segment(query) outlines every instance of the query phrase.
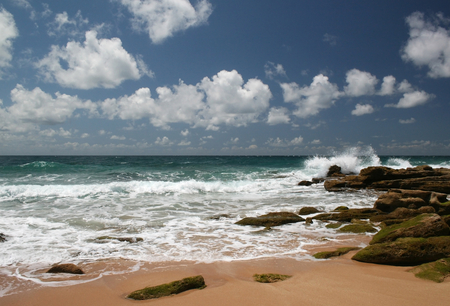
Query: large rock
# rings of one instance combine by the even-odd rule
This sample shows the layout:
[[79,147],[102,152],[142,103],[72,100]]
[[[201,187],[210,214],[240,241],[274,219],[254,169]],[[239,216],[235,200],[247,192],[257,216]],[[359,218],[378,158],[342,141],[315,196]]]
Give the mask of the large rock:
[[414,273],[416,277],[433,281],[439,283],[443,282],[448,275],[450,275],[450,258],[444,258],[433,262],[424,264],[417,267],[409,271],[410,272]]
[[344,189],[351,188],[357,189],[366,188],[381,190],[387,190],[393,188],[432,191],[450,194],[450,169],[444,168],[434,169],[428,166],[421,166],[413,168],[401,169],[394,169],[379,166],[381,167],[369,167],[361,170],[359,175],[349,175],[342,178],[327,180],[324,184],[326,190],[331,191],[340,191]]
[[274,212],[270,213],[256,217],[247,217],[235,223],[239,225],[244,225],[261,226],[270,227],[277,226],[290,223],[294,223],[298,222],[305,221],[305,219],[293,213],[289,212]]
[[413,208],[417,209],[423,206],[432,206],[438,213],[440,209],[445,209],[445,205],[443,205],[447,200],[447,194],[427,191],[416,190],[393,189],[388,192],[379,196],[377,200],[374,205],[374,208],[378,209],[384,212],[391,212],[400,207],[409,208]]
[[317,208],[313,207],[302,207],[299,211],[298,215],[308,215],[316,213],[319,213],[320,212]]
[[83,270],[74,264],[58,264],[56,265],[55,265],[46,272],[47,273],[60,273],[79,274],[84,274]]
[[337,212],[319,214],[311,218],[313,219],[325,221],[332,221],[330,220],[345,222],[350,222],[354,219],[368,219],[373,216],[378,215],[383,212],[376,209],[370,208],[365,208],[361,209],[352,209],[344,210]]
[[426,238],[436,236],[445,236],[450,234],[450,228],[438,214],[422,214],[414,218],[399,224],[392,225],[381,230],[372,238],[370,244],[381,243],[393,241],[399,238],[412,237],[419,237]]
[[400,238],[392,242],[379,243],[368,246],[354,255],[351,259],[363,262],[390,265],[417,265],[438,260],[444,258],[450,257],[450,236],[439,236],[441,237],[419,238]]

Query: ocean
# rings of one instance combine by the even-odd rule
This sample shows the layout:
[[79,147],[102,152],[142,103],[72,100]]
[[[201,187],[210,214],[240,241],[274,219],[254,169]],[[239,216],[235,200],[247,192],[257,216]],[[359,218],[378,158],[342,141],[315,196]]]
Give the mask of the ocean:
[[[138,262],[158,262],[181,261],[207,262],[245,260],[269,257],[281,257],[299,259],[311,259],[308,248],[344,239],[348,245],[355,236],[340,234],[319,221],[307,226],[304,222],[276,227],[270,230],[233,224],[241,218],[279,211],[298,212],[301,207],[312,206],[327,212],[342,204],[351,208],[372,207],[379,194],[370,190],[336,193],[325,192],[323,185],[297,186],[298,182],[324,176],[331,165],[340,165],[344,173],[357,173],[364,167],[382,165],[394,168],[403,168],[426,164],[435,167],[450,167],[450,156],[379,156],[370,148],[363,149],[354,148],[329,156],[0,156],[0,233],[4,234],[8,241],[1,243],[0,262],[1,273],[30,280],[34,279],[33,272],[56,263],[83,263],[103,260],[122,259]],[[141,242],[131,243],[114,239],[97,239],[104,236],[120,238],[142,238]],[[0,296],[9,290],[0,284]]]

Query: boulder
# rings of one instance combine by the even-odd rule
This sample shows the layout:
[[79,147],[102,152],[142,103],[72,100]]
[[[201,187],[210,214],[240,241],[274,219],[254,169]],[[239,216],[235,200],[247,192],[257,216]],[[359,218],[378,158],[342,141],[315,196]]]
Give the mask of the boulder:
[[390,212],[394,211],[397,207],[404,207],[419,208],[423,206],[431,206],[438,209],[441,208],[441,203],[446,201],[447,196],[446,194],[427,191],[415,190],[411,190],[393,189],[386,193],[379,196],[377,200],[374,205],[374,208],[378,209],[384,212]]
[[79,274],[84,274],[83,270],[74,264],[58,264],[56,265],[55,265],[46,272],[47,273],[60,273]]
[[256,217],[247,217],[235,223],[239,225],[246,225],[259,226],[270,227],[277,226],[290,223],[294,223],[304,221],[306,220],[296,214],[289,212],[274,212],[270,213]]
[[450,275],[450,258],[444,258],[434,262],[423,264],[409,271],[410,272],[414,273],[416,277],[433,281],[439,283],[443,282],[448,275]]
[[336,212],[349,210],[350,209],[346,206],[340,206],[336,208],[332,211]]
[[313,182],[304,180],[300,182],[299,181],[298,186],[309,186],[313,185]]
[[327,173],[327,177],[338,177],[345,176],[341,171],[341,167],[336,165],[332,165],[334,166],[330,166]]
[[370,217],[370,221],[375,222],[382,222],[388,220],[400,219],[407,220],[412,218],[421,214],[420,210],[415,209],[411,209],[400,207],[394,211],[388,214],[381,214]]
[[445,236],[450,234],[450,228],[442,219],[438,214],[422,214],[414,218],[399,224],[395,224],[382,229],[371,240],[370,244],[381,243],[393,241],[399,238],[412,237],[419,237],[426,238],[436,236]]
[[256,282],[265,283],[273,283],[286,280],[287,279],[293,277],[290,275],[286,275],[267,273],[269,274],[254,274],[253,277]]
[[341,247],[343,248],[339,248],[334,251],[326,251],[317,253],[313,255],[314,258],[319,259],[327,259],[332,257],[336,257],[344,255],[351,251],[362,249],[358,247]]
[[372,226],[369,224],[350,224],[342,227],[338,230],[339,232],[348,233],[364,233],[368,232],[373,233],[377,232],[377,229],[376,229]]
[[367,247],[361,250],[352,257],[353,260],[370,263],[393,265],[400,265],[404,266],[413,265],[417,265],[438,260],[444,258],[450,257],[450,236],[439,236],[441,237],[419,238],[400,238],[392,242],[379,243],[367,246]]
[[383,213],[378,210],[370,208],[365,208],[361,209],[350,209],[337,212],[319,214],[311,218],[313,219],[325,221],[329,221],[331,220],[343,222],[351,222],[352,219],[368,219],[373,216]]
[[163,297],[181,293],[188,290],[197,289],[202,289],[206,287],[204,279],[201,275],[185,278],[184,279],[161,285],[152,287],[147,287],[143,289],[137,290],[129,294],[126,298],[137,300],[145,300]]
[[299,211],[298,215],[308,215],[316,213],[319,213],[320,211],[314,207],[302,207]]

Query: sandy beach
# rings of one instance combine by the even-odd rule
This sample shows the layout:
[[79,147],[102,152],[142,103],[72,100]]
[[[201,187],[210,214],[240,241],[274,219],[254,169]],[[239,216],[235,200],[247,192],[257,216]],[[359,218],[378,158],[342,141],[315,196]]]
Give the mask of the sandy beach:
[[[137,272],[115,275],[107,275],[93,281],[72,286],[52,287],[26,284],[16,293],[0,298],[0,305],[18,305],[22,306],[37,305],[97,305],[224,305],[391,305],[448,305],[448,293],[450,289],[450,280],[439,284],[419,279],[407,272],[411,267],[394,267],[360,263],[351,260],[354,251],[341,257],[328,260],[312,261],[298,261],[290,259],[272,259],[197,264],[190,262],[179,262],[152,264],[144,264]],[[145,301],[137,301],[126,299],[127,294],[135,290],[176,280],[195,275],[202,275],[205,279],[207,286],[204,290],[191,290],[178,295]],[[256,283],[251,276],[256,273],[276,273],[294,275],[286,281],[270,284]],[[125,263],[114,263],[119,266]]]

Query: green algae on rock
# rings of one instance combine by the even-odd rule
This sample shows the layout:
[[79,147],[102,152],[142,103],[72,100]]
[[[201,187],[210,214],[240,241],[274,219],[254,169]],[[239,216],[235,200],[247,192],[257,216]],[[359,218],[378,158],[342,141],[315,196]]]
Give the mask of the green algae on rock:
[[270,213],[256,217],[247,217],[235,223],[239,225],[246,225],[259,226],[270,227],[277,226],[290,223],[294,223],[304,221],[306,220],[296,214],[289,212],[274,212]]
[[268,274],[254,274],[253,277],[256,282],[265,283],[272,283],[286,280],[287,279],[292,277],[291,275],[287,275],[275,274],[270,273]]
[[317,253],[313,255],[314,258],[319,259],[327,259],[332,257],[336,257],[344,255],[351,251],[362,249],[359,247],[345,247],[341,248],[336,249],[338,250],[332,251],[326,251]]
[[367,246],[367,247],[361,250],[352,257],[353,260],[370,263],[393,265],[398,265],[402,266],[407,265],[417,265],[438,260],[444,258],[450,257],[450,236],[439,236],[441,237],[419,238],[399,238],[392,242],[379,243]]
[[438,214],[422,214],[414,218],[401,223],[392,225],[382,229],[372,238],[371,244],[393,241],[401,237],[420,237],[425,238],[435,236],[445,236],[450,234],[450,228],[442,219]]
[[346,225],[338,229],[338,231],[346,233],[364,233],[368,232],[372,233],[377,232],[377,228],[376,230],[372,225],[368,224],[348,224],[350,225]]
[[152,287],[147,287],[143,289],[135,291],[128,295],[127,298],[138,300],[145,300],[163,297],[181,293],[188,290],[197,289],[202,289],[206,287],[204,279],[201,275],[190,277],[169,283],[156,286]]
[[325,227],[329,229],[335,229],[340,227],[344,224],[340,222],[335,222],[337,223],[331,223],[326,225]]
[[84,274],[84,271],[80,268],[74,264],[69,264],[59,264],[55,265],[46,272],[47,273],[60,273],[79,274]]
[[450,258],[444,258],[433,262],[427,263],[414,268],[410,272],[414,273],[416,277],[433,281],[439,283],[443,282],[446,277],[450,274]]

